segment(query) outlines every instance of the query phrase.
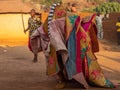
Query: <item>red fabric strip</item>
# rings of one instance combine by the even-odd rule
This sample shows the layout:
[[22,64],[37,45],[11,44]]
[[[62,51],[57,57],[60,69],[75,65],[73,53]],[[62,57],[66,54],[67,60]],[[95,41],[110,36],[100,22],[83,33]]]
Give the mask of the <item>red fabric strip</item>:
[[[76,67],[77,73],[83,72],[82,71],[82,66],[81,53],[80,41],[81,35],[80,36],[81,33],[79,29],[78,30],[76,33]],[[80,21],[80,17],[78,17],[76,21],[76,28],[80,28],[79,27]],[[76,29],[76,30],[77,30],[78,29]]]

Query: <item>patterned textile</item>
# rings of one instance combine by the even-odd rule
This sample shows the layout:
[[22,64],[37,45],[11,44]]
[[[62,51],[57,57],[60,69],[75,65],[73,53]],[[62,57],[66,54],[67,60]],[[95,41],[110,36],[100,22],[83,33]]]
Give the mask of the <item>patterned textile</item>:
[[[37,20],[39,19],[35,17],[33,18],[30,17],[28,21],[28,23],[29,35],[28,46],[29,50],[35,53],[37,53],[33,51],[37,49],[36,47],[35,49],[35,45],[39,42],[39,39],[34,40],[34,42],[32,41],[31,43],[31,37],[30,39],[31,36],[35,31],[38,27],[40,27],[41,24],[40,20]],[[33,43],[34,44],[35,44],[33,49],[31,44]]]
[[55,2],[50,8],[50,10],[47,20],[48,18],[48,23],[47,21],[48,25],[48,35],[50,35],[49,29],[49,25],[50,21],[54,20],[53,19],[55,8],[61,4],[59,3],[56,4]]
[[87,33],[88,31],[86,32],[83,27],[82,28],[80,21],[81,23],[81,21],[80,17],[78,17],[75,23],[76,23],[73,29],[73,31],[72,31],[68,41],[68,50],[70,58],[69,57],[67,63],[66,61],[66,66],[67,74],[70,80],[71,78],[72,80],[73,75],[77,74],[78,73],[83,72],[85,77],[89,84],[90,84],[102,87],[109,87],[113,88],[114,86],[110,81],[106,79],[100,67],[92,50],[91,44],[89,43],[91,43],[91,39],[89,33]]
[[[51,44],[48,43],[50,43],[50,39],[46,34],[43,29],[43,25],[40,26],[42,27],[40,27],[32,34],[31,38],[32,44],[32,48],[34,51],[35,52],[43,51],[45,55],[47,58],[46,57],[47,61],[47,75],[49,76],[54,75],[58,73],[60,69],[58,64],[56,51],[62,48],[63,47],[55,47],[57,48],[53,47],[54,44],[55,46],[54,41],[55,40],[51,41]],[[39,41],[39,45],[37,44],[35,40],[37,40],[37,39],[41,40]],[[52,26],[54,22],[54,24],[55,24],[54,20],[51,24]],[[51,34],[54,35],[53,31]],[[59,35],[59,31],[58,34],[55,35]],[[58,22],[56,23],[59,23],[59,19]],[[61,40],[61,39],[62,38],[58,39]],[[56,29],[55,27],[54,29]]]
[[[70,14],[59,14],[63,17],[61,19],[59,15],[57,16],[56,12],[52,15],[56,16],[51,19],[53,20],[49,22],[49,28],[48,25],[48,18],[45,23],[42,27],[38,29],[38,33],[36,30],[36,35],[32,35],[33,39],[37,37],[41,37],[41,40],[45,41],[48,43],[42,42],[40,43],[42,47],[43,46],[47,46],[47,50],[46,48],[45,51],[48,50],[47,69],[47,75],[52,76],[50,75],[55,75],[60,71],[59,60],[58,62],[57,52],[62,55],[62,60],[64,64],[65,68],[67,72],[66,72],[69,79],[72,79],[74,75],[75,75],[82,72],[83,73],[86,80],[90,85],[94,85],[102,87],[109,87],[113,88],[114,86],[110,81],[106,79],[97,61],[97,59],[94,53],[94,52],[98,51],[99,48],[98,43],[96,36],[96,28],[94,22],[93,24],[94,15],[86,20],[85,21],[81,21],[84,19],[79,18],[81,17],[76,15]],[[55,9],[55,10],[59,11],[57,6]],[[67,58],[63,57],[65,56],[69,56]],[[60,12],[62,12],[61,9]],[[49,32],[50,34],[47,33]],[[49,40],[50,38],[50,42]],[[45,27],[46,26],[48,27]],[[43,49],[44,51],[44,48]]]
[[66,22],[65,25],[66,23],[65,28],[65,37],[66,41],[67,41],[70,35],[70,33],[71,33],[76,20],[77,16],[78,15],[71,14],[67,14],[65,22]]
[[89,28],[87,33],[89,34],[91,40],[90,45],[91,43],[92,52],[99,52],[99,44],[97,38],[97,30],[96,26],[92,21],[90,27],[91,28]]
[[47,75],[50,76],[56,75],[60,70],[60,68],[58,64],[57,56],[56,51],[53,45],[50,45],[50,51],[49,56],[47,62]]
[[42,25],[37,29],[36,30],[33,34],[32,33],[30,40],[31,38],[31,47],[34,53],[39,53],[37,52],[43,51],[47,56],[49,51],[47,51],[47,50],[49,42],[49,37],[47,36],[46,35],[43,29],[43,25]]
[[54,19],[60,18],[64,16],[65,16],[66,13],[63,7],[60,3],[56,3],[58,4],[53,4],[51,7],[50,12],[48,18],[48,34],[50,34],[49,28],[50,26],[49,27],[50,21],[52,21]]
[[32,18],[29,18],[28,23],[29,32],[29,36],[31,36],[35,30],[39,27],[40,27],[41,23],[41,22],[38,21],[36,17]]
[[[43,25],[44,33],[45,31],[46,35],[50,35],[49,28],[49,24],[53,19],[62,18],[60,17],[65,17],[66,13],[62,4],[61,6],[61,3],[55,3],[50,7],[50,11],[47,19],[46,19],[44,24]],[[55,12],[56,12],[56,13],[55,14]]]
[[[88,17],[85,17],[83,22],[81,24],[84,29],[89,35],[91,39],[91,43],[92,51],[94,52],[98,52],[99,50],[99,46],[97,38],[97,32],[98,34],[96,26],[94,22],[94,17],[95,19],[96,14],[94,14]],[[83,19],[82,18],[82,20],[83,20]]]
[[[53,20],[64,16],[64,18],[66,14],[64,9],[62,5],[59,3],[56,4],[53,4],[50,9],[50,12],[48,17],[43,25],[43,29],[46,35],[50,37],[48,38],[52,38],[51,35],[52,34],[53,36],[54,33],[50,33],[51,31],[49,30],[55,30],[53,29],[48,28],[50,27],[50,23],[54,23],[55,25],[55,23],[51,21]],[[52,63],[52,65],[49,61],[50,61],[51,61],[51,57],[50,59],[51,56],[53,61],[57,62],[56,59],[57,61],[56,57],[57,57],[56,51],[58,51],[60,47],[59,48],[60,44],[58,47],[53,46],[54,44],[54,42],[51,42],[55,40],[56,41],[55,39],[50,39],[51,43],[48,45],[48,49],[49,47],[51,51],[49,52],[49,56],[47,61],[48,61],[48,65],[47,63],[48,68],[50,66],[52,66],[52,68],[49,68],[47,69],[48,75],[53,75],[59,72],[60,70],[60,68],[58,67],[59,69],[56,68],[56,66],[60,66],[57,64],[59,63]],[[62,55],[63,60],[66,60],[67,56],[66,53],[65,49],[66,51],[65,47],[64,49],[60,50],[60,52],[63,52]],[[62,33],[62,34],[60,35],[64,34],[63,33],[63,32],[58,32],[59,34],[56,34],[56,36],[60,34],[60,33]],[[65,37],[63,36],[65,35],[62,36],[59,37],[61,38]],[[58,26],[60,24],[58,19],[58,24],[59,22]],[[63,24],[62,24],[62,26],[65,26]],[[61,29],[60,25],[59,28]],[[63,41],[62,39],[61,42]],[[63,27],[61,27],[63,28],[65,27]],[[55,12],[57,13],[54,13]]]
[[28,43],[28,47],[31,52],[33,52],[31,44],[31,40],[29,36]]
[[50,34],[51,32],[50,37],[50,42],[54,47],[56,51],[60,51],[63,59],[64,64],[65,63],[68,57],[68,56],[67,52],[68,54],[67,49],[65,43],[64,35],[65,35],[64,29],[65,25],[65,18],[64,17],[62,18],[51,21],[50,26],[49,24],[50,28]]

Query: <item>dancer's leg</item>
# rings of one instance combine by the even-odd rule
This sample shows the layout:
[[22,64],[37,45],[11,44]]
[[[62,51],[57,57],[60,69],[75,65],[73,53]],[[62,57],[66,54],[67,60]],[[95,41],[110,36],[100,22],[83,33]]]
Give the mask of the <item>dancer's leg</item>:
[[66,79],[65,75],[64,74],[64,67],[62,59],[61,54],[57,52],[57,56],[58,62],[60,69],[60,70],[57,75],[58,75],[58,82],[56,86],[56,89],[61,89],[65,87]]
[[38,58],[38,54],[37,53],[33,53],[34,55],[34,57],[33,62],[37,62],[38,61],[37,56]]

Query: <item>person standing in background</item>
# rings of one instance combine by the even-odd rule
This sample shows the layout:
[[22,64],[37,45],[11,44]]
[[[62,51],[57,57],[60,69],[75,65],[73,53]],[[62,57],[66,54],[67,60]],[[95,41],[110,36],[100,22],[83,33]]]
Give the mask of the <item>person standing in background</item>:
[[[31,42],[30,38],[31,36],[38,27],[40,27],[41,23],[39,19],[38,20],[36,16],[35,18],[36,14],[36,12],[33,8],[30,12],[31,17],[29,18],[28,23],[28,28],[25,30],[24,31],[25,35],[28,30],[29,32],[29,36],[28,47],[31,52],[32,50],[32,52],[34,55],[34,57],[33,62],[37,62],[37,55],[38,57],[37,53],[33,52],[32,47],[31,46]],[[39,16],[39,15],[38,14],[38,16]]]
[[66,10],[67,12],[71,12],[71,3],[69,1],[67,4]]
[[97,12],[96,20],[97,32],[97,36],[99,39],[103,39],[103,32],[102,19],[99,12],[98,14]]
[[77,12],[76,5],[74,2],[72,5],[71,11],[74,13],[76,13]]
[[117,42],[119,46],[120,44],[120,16],[118,19],[118,22],[116,23],[117,33]]

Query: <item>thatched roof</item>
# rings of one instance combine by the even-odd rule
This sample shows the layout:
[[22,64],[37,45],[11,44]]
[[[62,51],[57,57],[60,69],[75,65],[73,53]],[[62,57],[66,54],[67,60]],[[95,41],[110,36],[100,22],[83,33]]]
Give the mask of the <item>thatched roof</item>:
[[24,3],[20,0],[0,0],[0,13],[5,13],[9,12],[14,13],[14,12],[17,13],[22,11],[23,12],[28,12],[32,9],[32,5],[29,4],[31,3]]

